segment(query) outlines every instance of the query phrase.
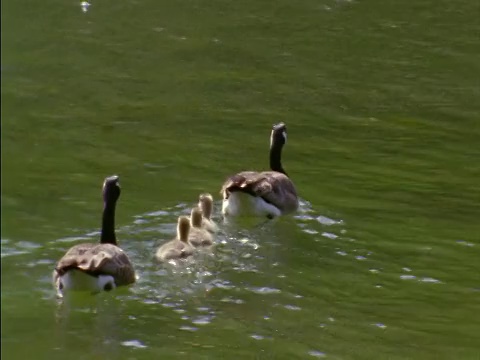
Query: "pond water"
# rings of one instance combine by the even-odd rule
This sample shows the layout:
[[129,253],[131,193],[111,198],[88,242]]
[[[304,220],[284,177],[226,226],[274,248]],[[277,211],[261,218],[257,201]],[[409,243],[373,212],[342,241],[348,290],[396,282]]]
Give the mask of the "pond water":
[[[230,359],[480,359],[480,87],[479,2],[419,0],[415,2],[338,0],[257,2],[212,1],[92,0],[87,4],[76,1],[7,0],[2,3],[2,215],[1,219],[2,305],[2,355],[7,359],[144,359],[161,358]],[[70,246],[85,241],[98,242],[102,207],[101,188],[104,177],[118,173],[122,189],[115,219],[119,241],[137,267],[138,283],[97,296],[81,295],[59,302],[50,281],[54,264]],[[286,122],[289,134],[282,161],[298,190],[302,202],[298,213],[262,224],[251,219],[222,224],[219,189],[225,177],[241,170],[267,169],[269,134],[273,122]],[[174,236],[177,216],[188,213],[202,191],[215,196],[215,220],[222,226],[215,249],[177,267],[153,261],[155,248]]]

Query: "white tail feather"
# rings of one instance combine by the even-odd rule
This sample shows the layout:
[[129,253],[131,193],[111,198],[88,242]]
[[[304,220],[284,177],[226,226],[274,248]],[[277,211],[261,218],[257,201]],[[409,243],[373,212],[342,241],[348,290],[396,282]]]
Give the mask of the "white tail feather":
[[105,286],[109,284],[108,289],[109,290],[116,288],[116,285],[114,279],[111,275],[100,275],[97,277],[89,275],[84,272],[77,270],[73,269],[73,270],[68,271],[58,279],[57,286],[60,292],[77,291],[81,291],[100,292],[105,290]]
[[224,199],[222,205],[222,213],[226,216],[247,216],[251,215],[258,216],[265,216],[269,215],[274,217],[282,215],[279,209],[273,205],[266,202],[260,197],[254,197],[248,194],[241,192],[231,192],[228,199]]

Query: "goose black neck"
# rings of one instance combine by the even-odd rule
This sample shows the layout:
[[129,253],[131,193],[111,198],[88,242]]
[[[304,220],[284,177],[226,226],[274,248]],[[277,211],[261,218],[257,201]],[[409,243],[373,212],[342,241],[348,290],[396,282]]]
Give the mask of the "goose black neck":
[[281,161],[282,145],[274,144],[273,143],[270,149],[270,167],[272,171],[280,172],[286,175],[287,175],[285,171],[282,166]]
[[101,243],[109,243],[115,245],[117,245],[115,230],[115,211],[116,203],[111,201],[110,202],[106,201],[104,204],[104,207],[102,220],[101,239]]

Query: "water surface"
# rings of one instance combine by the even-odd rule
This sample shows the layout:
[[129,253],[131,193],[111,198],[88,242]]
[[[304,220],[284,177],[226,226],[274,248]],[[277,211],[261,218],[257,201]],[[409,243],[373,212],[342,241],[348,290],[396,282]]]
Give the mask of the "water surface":
[[[480,91],[479,4],[471,1],[418,1],[414,4],[391,1],[313,1],[262,3],[251,1],[92,1],[85,13],[80,2],[19,0],[2,2],[2,354],[5,358],[74,359],[228,358],[433,359],[478,359],[480,355],[480,227],[479,223]],[[187,214],[201,192],[210,191],[216,199],[216,220],[220,222],[218,189],[226,176],[238,170],[266,168],[270,126],[281,120],[288,124],[288,139],[283,162],[299,191],[302,203],[299,213],[264,224],[248,221],[223,226],[214,253],[199,254],[194,260],[176,267],[153,262],[154,248],[173,237],[177,216]],[[97,296],[82,296],[59,303],[50,284],[55,261],[71,246],[83,241],[97,241],[102,207],[100,188],[105,176],[119,174],[122,190],[117,213],[118,238],[136,265],[140,280],[133,286]]]

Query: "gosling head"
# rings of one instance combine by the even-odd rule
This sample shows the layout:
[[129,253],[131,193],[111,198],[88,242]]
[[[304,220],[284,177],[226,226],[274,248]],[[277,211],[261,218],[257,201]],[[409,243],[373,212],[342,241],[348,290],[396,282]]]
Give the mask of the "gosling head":
[[287,139],[287,129],[285,123],[281,122],[282,123],[275,124],[273,125],[271,133],[270,144],[271,147],[275,147],[277,146],[281,147],[286,143]]
[[198,205],[201,209],[204,217],[208,219],[210,219],[211,216],[213,211],[213,198],[211,194],[206,193],[199,195],[199,203]]
[[118,199],[120,195],[120,189],[119,178],[116,174],[112,176],[108,177],[104,180],[103,187],[103,195],[104,203],[107,204],[115,203]]
[[187,216],[181,216],[178,218],[177,225],[177,236],[180,241],[184,242],[188,242],[188,238],[190,229],[190,222]]
[[202,210],[198,207],[194,207],[191,211],[191,216],[190,220],[192,228],[193,227],[201,227],[202,225]]

